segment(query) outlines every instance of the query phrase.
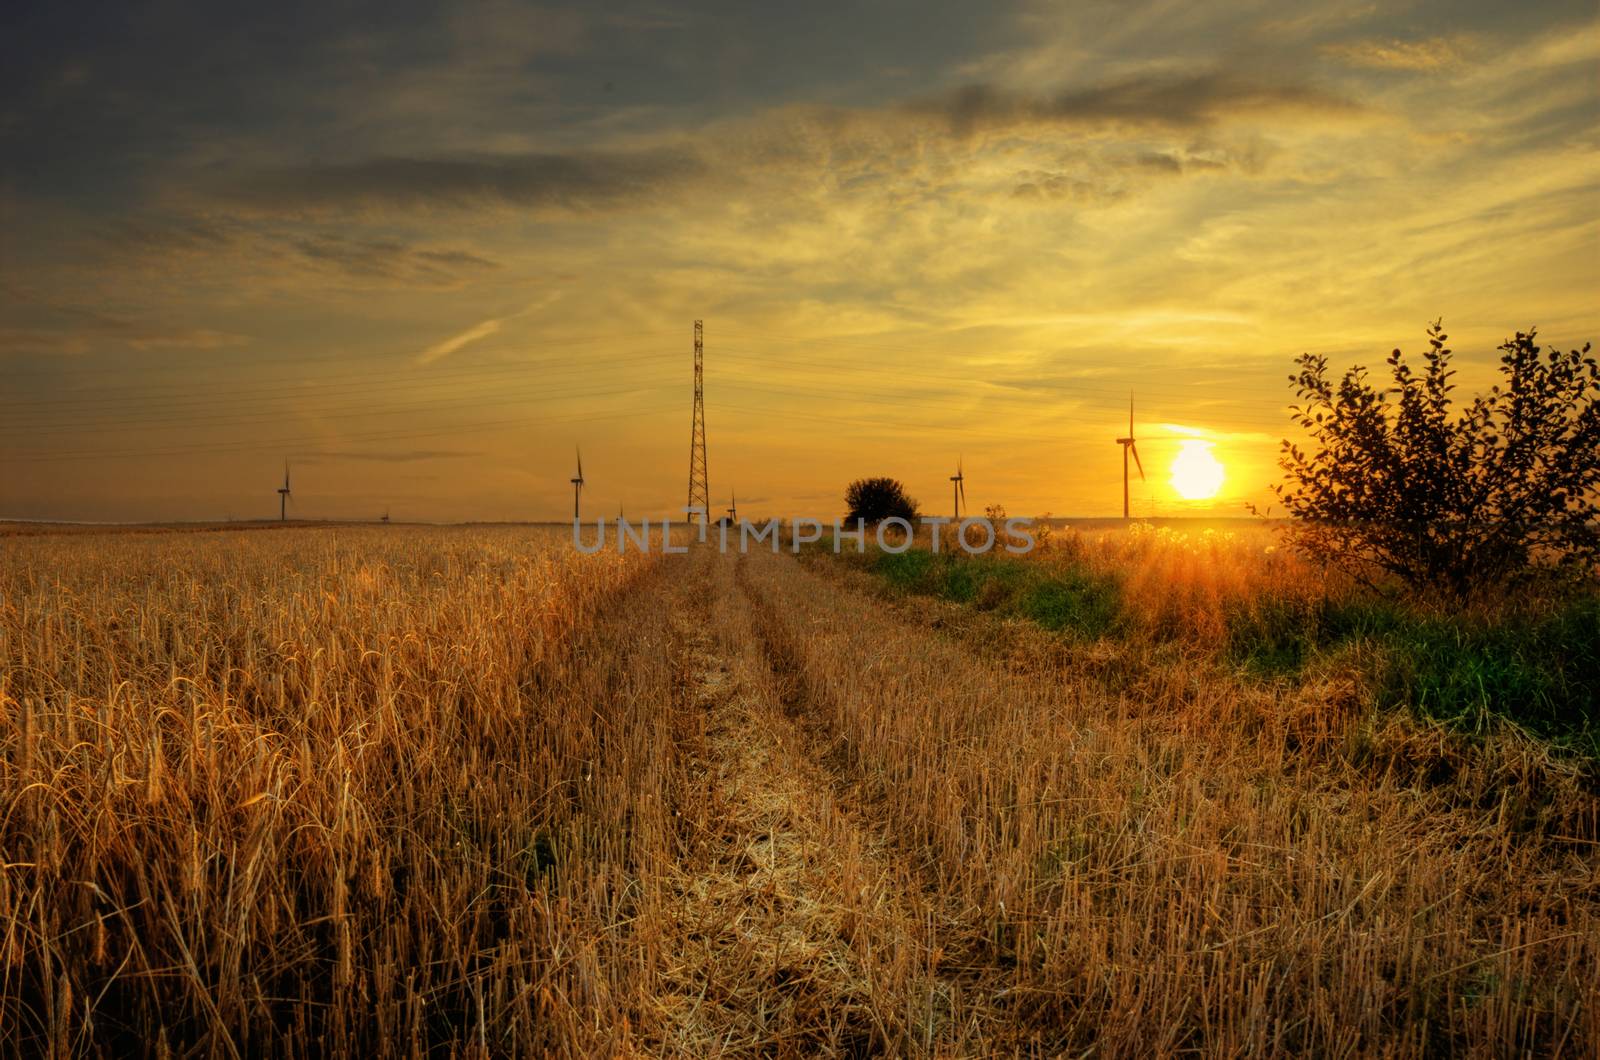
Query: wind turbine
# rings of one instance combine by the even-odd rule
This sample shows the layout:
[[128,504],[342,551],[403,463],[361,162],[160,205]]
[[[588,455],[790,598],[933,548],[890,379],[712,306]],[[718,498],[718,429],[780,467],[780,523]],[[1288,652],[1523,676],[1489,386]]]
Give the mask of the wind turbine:
[[1130,498],[1129,490],[1130,484],[1128,459],[1131,452],[1142,481],[1146,478],[1138,455],[1134,436],[1133,415],[1133,396],[1130,391],[1129,418],[1129,429],[1127,437],[1116,439],[1117,443],[1123,447],[1124,495],[1124,519],[1130,518]]
[[290,472],[288,460],[285,461],[285,476],[283,486],[276,491],[280,497],[280,521],[286,521],[286,503],[291,493],[290,484]]
[[964,476],[961,459],[958,458],[957,475],[950,476],[950,480],[953,484],[953,494],[955,514],[955,520],[959,523],[961,507],[965,500],[964,489]]
[[730,491],[731,506],[727,510],[729,525],[737,525],[737,509],[736,492]]
[[581,489],[584,483],[581,461],[581,449],[576,450],[577,476],[570,480],[574,487],[574,521],[579,521],[579,504]]

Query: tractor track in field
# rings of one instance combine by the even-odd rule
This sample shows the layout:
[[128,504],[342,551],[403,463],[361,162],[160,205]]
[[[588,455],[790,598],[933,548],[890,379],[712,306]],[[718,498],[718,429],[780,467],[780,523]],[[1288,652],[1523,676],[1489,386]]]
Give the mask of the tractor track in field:
[[960,907],[947,892],[927,850],[905,842],[896,826],[895,816],[873,789],[872,780],[852,765],[842,739],[807,685],[804,660],[773,621],[770,606],[747,576],[746,559],[742,556],[733,567],[735,585],[749,616],[754,641],[773,680],[780,708],[799,739],[798,749],[857,830],[870,837],[881,859],[899,866],[901,887],[913,897],[930,934],[928,945],[935,952],[945,994],[959,1001],[957,1020],[982,1031],[981,1051],[989,1053],[1028,1051],[1021,1042],[1001,1043],[994,1038],[1006,1003],[1000,1000],[1011,992],[1010,964],[994,950],[980,911]]
[[946,952],[948,923],[936,895],[887,839],[885,824],[862,812],[851,786],[823,764],[826,737],[809,717],[793,673],[759,629],[759,600],[737,581],[731,562],[706,551],[689,559],[696,567],[674,617],[675,656],[687,709],[700,712],[701,736],[686,749],[690,786],[679,816],[685,854],[669,868],[662,892],[670,914],[664,974],[655,998],[663,1052],[687,1055],[967,1055],[985,1051],[982,1007],[972,1005],[977,977]]

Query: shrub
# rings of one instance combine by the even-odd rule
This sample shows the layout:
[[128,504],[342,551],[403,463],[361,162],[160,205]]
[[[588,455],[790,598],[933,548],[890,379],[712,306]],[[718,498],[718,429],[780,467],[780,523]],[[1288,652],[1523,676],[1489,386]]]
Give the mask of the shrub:
[[1294,409],[1297,421],[1310,435],[1309,451],[1285,440],[1280,463],[1288,478],[1275,491],[1297,523],[1293,532],[1299,547],[1320,560],[1345,567],[1363,578],[1384,571],[1413,586],[1442,589],[1460,597],[1555,565],[1592,571],[1600,560],[1600,366],[1583,350],[1541,352],[1532,329],[1500,345],[1502,382],[1457,413],[1451,405],[1451,351],[1439,321],[1430,327],[1424,370],[1415,373],[1398,348],[1387,358],[1394,388],[1378,390],[1359,366],[1347,372],[1337,386],[1328,378],[1326,357],[1303,354],[1293,381],[1302,404]]
[[856,480],[847,487],[845,498],[847,507],[846,522],[853,524],[858,518],[873,525],[892,516],[913,521],[917,518],[918,505],[916,500],[908,496],[903,485],[898,480],[887,477],[875,477]]

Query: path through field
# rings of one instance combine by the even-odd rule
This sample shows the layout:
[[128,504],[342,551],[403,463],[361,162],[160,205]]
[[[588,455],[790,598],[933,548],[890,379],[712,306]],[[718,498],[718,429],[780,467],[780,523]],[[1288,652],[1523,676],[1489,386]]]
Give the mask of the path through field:
[[674,621],[683,686],[703,726],[689,759],[698,789],[689,803],[687,856],[670,871],[667,976],[658,1000],[667,1030],[662,1047],[689,1054],[764,1053],[871,1055],[888,1051],[978,1051],[979,1014],[965,1003],[966,991],[982,988],[975,978],[954,968],[944,947],[945,915],[883,838],[884,823],[847,806],[852,793],[822,765],[828,750],[795,717],[804,707],[792,682],[775,669],[753,621],[751,599],[733,585],[731,560],[704,553],[699,576],[686,584]]

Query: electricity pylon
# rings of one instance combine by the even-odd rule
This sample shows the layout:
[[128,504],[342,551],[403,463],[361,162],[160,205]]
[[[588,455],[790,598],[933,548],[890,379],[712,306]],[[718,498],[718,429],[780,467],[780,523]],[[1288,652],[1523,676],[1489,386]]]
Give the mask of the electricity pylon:
[[708,482],[703,394],[703,322],[697,319],[694,323],[693,377],[693,400],[688,494],[687,507],[700,509],[700,520],[703,526],[708,520],[710,507]]

